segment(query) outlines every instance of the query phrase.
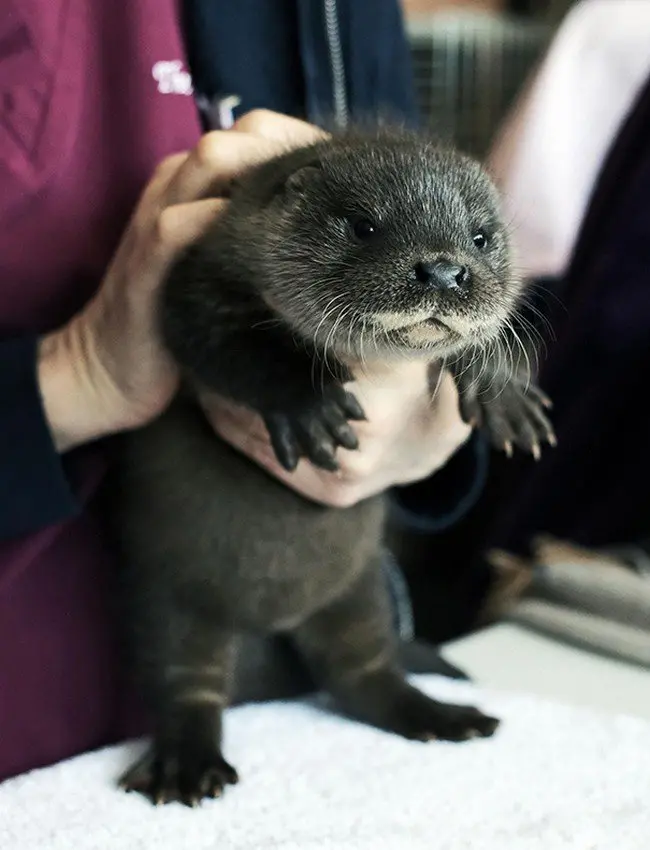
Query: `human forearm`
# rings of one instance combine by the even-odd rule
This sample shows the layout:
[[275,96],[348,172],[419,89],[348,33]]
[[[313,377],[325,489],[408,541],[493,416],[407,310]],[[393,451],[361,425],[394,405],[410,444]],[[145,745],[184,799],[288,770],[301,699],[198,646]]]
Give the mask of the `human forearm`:
[[49,428],[55,448],[61,453],[80,445],[123,429],[130,424],[126,407],[98,359],[92,335],[86,332],[79,322],[73,321],[63,329],[45,336],[39,341],[36,366],[38,383],[45,419]]

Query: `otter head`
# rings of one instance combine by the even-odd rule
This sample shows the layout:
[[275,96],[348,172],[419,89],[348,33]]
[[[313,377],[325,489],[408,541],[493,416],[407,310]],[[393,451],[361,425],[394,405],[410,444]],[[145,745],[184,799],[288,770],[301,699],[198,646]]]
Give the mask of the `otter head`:
[[506,230],[501,219],[497,191],[480,165],[462,154],[417,137],[399,133],[360,139],[340,139],[318,144],[285,180],[263,211],[274,220],[259,229],[265,236],[260,282],[263,297],[301,335],[345,358],[385,358],[401,353],[443,356],[470,345],[483,345],[496,336],[513,307],[520,286],[513,276]]

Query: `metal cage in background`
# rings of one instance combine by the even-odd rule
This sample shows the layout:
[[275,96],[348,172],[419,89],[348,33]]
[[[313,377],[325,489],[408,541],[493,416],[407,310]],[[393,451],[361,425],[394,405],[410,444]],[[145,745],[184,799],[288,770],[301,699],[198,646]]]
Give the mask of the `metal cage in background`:
[[553,31],[551,26],[538,20],[497,14],[457,11],[410,18],[406,21],[411,48],[417,98],[425,123],[438,136],[452,142],[465,151],[479,157],[485,155],[500,123],[529,74],[545,50]]

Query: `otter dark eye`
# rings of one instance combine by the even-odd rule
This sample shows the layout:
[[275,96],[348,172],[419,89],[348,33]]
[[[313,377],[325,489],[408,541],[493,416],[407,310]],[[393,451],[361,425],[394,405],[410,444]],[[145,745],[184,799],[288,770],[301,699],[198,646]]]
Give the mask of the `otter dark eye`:
[[473,236],[473,241],[476,247],[480,250],[486,247],[488,240],[486,235],[483,230],[478,230]]
[[355,235],[358,239],[364,241],[369,239],[375,235],[377,231],[377,227],[371,220],[363,218],[351,219],[352,228]]

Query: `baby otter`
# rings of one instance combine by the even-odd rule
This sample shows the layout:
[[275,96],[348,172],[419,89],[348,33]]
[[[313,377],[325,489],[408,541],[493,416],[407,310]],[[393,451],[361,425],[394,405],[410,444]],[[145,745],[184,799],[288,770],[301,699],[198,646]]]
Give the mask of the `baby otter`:
[[[521,288],[510,267],[507,236],[492,183],[477,162],[416,135],[387,130],[373,135],[340,135],[282,155],[250,171],[232,187],[229,209],[174,266],[160,296],[160,323],[166,344],[192,387],[205,386],[261,414],[279,461],[289,470],[304,456],[323,469],[337,469],[337,448],[356,449],[358,440],[349,422],[363,418],[363,409],[344,385],[365,362],[418,357],[449,367],[457,377],[465,415],[482,419],[500,446],[516,444],[535,452],[541,441],[554,439],[538,393],[524,375],[505,367],[508,342],[503,335]],[[250,633],[287,636],[318,684],[351,716],[414,740],[460,740],[493,734],[499,722],[474,708],[437,703],[408,683],[400,664],[386,587],[379,568],[385,498],[373,497],[342,511],[306,501],[218,439],[205,422],[190,393],[182,395],[154,424],[124,437],[116,474],[115,525],[124,563],[138,672],[156,722],[152,749],[122,778],[123,787],[139,790],[156,801],[180,800],[191,805],[218,794],[238,777],[221,752],[221,724],[243,637]]]

